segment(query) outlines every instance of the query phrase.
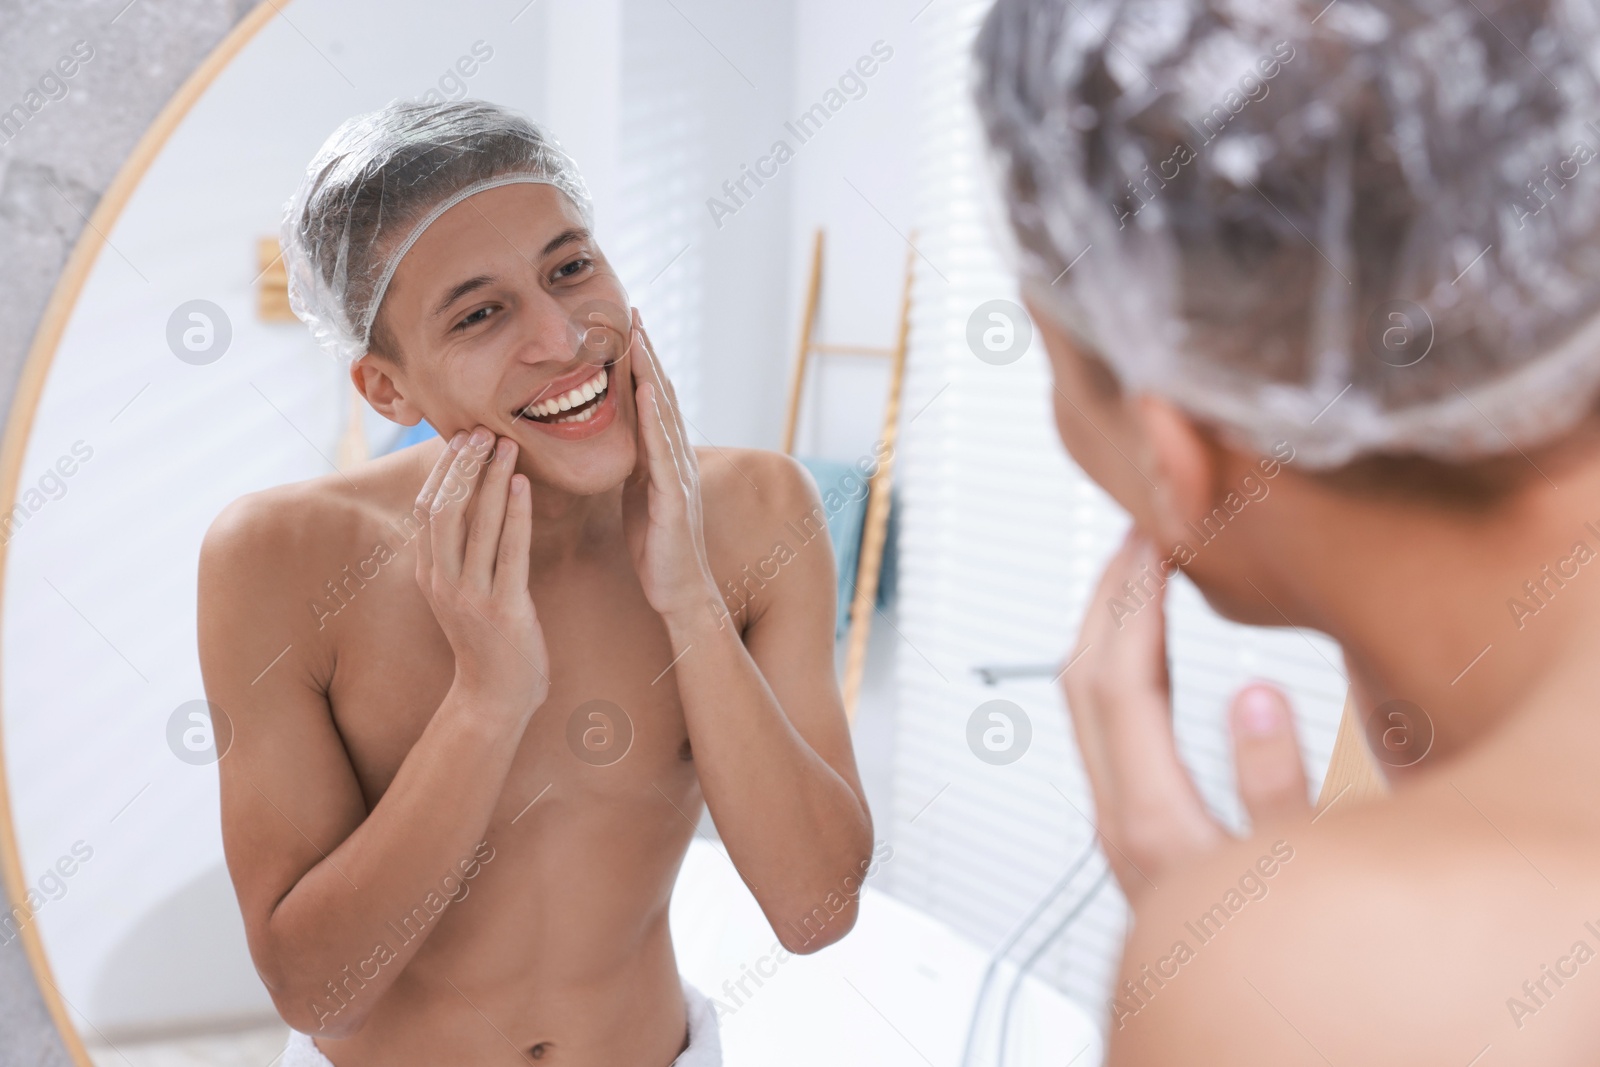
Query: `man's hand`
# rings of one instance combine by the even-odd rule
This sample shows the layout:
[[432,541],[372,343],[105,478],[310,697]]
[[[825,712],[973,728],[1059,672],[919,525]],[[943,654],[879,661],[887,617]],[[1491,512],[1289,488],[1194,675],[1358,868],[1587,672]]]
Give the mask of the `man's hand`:
[[461,430],[445,445],[417,500],[416,513],[427,517],[427,531],[418,538],[416,580],[454,651],[457,683],[476,693],[501,700],[526,718],[545,700],[549,690],[547,650],[528,587],[532,516],[528,480],[513,470],[518,446],[509,438],[500,438],[497,445],[487,429],[480,427],[471,439]]
[[[1087,612],[1072,659],[1082,659],[1064,675],[1063,687],[1095,801],[1098,829],[1106,840],[1108,861],[1130,903],[1161,881],[1163,875],[1219,847],[1228,837],[1227,831],[1213,819],[1179,758],[1174,738],[1165,639],[1164,588],[1133,614],[1116,619],[1105,605],[1121,595],[1125,583],[1155,570],[1158,556],[1150,543],[1134,532],[1109,562]],[[1276,687],[1252,683],[1235,696],[1231,712],[1237,778],[1241,798],[1252,822],[1310,816],[1307,785],[1288,701]]]
[[659,364],[637,310],[633,308],[630,350],[638,424],[638,461],[624,491],[624,521],[633,561],[648,602],[668,623],[720,604],[706,554],[698,463],[679,414],[675,392]]

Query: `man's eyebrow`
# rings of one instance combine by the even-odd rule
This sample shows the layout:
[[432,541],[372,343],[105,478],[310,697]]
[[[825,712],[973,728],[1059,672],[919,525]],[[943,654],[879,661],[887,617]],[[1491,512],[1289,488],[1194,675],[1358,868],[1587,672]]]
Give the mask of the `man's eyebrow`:
[[438,317],[447,311],[457,300],[466,295],[493,282],[494,278],[489,275],[479,275],[468,279],[454,286],[444,297],[432,312],[432,317]]
[[574,241],[588,240],[593,235],[585,228],[571,228],[559,234],[548,243],[540,252],[541,257],[548,255],[565,244]]
[[[448,291],[433,311],[431,317],[437,317],[443,314],[460,298],[480,288],[493,283],[495,279],[489,275],[478,275],[461,282]],[[566,244],[576,241],[588,240],[592,235],[590,231],[584,228],[572,228],[562,232],[553,238],[539,253],[540,258],[547,255]]]

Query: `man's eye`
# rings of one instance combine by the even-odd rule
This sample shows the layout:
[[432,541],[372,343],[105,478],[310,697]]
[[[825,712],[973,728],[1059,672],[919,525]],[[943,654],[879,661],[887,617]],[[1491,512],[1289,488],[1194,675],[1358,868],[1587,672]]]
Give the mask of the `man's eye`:
[[485,307],[477,310],[467,316],[453,328],[456,330],[463,330],[484,320],[493,309],[492,307]]
[[571,277],[591,267],[593,263],[592,259],[580,258],[565,264],[556,271],[556,278]]

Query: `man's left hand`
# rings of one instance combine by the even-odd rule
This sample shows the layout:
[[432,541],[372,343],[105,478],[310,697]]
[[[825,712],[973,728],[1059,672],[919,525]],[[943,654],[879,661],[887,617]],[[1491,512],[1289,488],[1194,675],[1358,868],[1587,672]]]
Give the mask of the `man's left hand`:
[[674,389],[661,367],[637,310],[633,308],[630,353],[638,426],[638,461],[624,489],[624,521],[634,564],[649,604],[671,624],[721,604],[706,556],[698,463],[679,411]]

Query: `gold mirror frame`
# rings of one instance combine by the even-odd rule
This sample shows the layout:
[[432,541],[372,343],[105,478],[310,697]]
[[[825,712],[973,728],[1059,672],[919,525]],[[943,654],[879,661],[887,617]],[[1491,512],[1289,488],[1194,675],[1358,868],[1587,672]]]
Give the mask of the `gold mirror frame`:
[[[80,235],[47,304],[27,354],[0,441],[0,514],[7,514],[16,505],[22,467],[39,403],[62,337],[109,232],[175,129],[221,72],[289,0],[263,0],[235,25],[180,87],[148,127],[100,199]],[[17,932],[40,995],[70,1056],[79,1067],[95,1067],[58,988],[31,911]],[[3,721],[0,721],[0,874],[10,910],[27,910],[27,892],[12,814],[4,754]],[[0,541],[0,600],[3,604],[9,545]]]

